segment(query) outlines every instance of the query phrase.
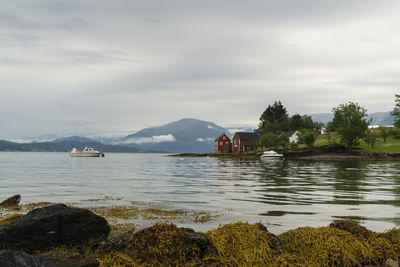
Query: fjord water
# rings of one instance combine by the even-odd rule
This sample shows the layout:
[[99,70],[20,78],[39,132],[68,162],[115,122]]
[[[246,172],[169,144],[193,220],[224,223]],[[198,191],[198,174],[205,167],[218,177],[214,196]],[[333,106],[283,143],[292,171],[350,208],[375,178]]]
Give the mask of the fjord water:
[[[250,159],[212,158],[203,157],[191,158],[169,157],[163,154],[128,154],[108,153],[105,158],[70,158],[67,153],[0,152],[0,198],[4,199],[13,194],[21,194],[24,203],[45,201],[56,202],[74,202],[81,206],[90,205],[84,200],[108,196],[123,198],[117,204],[142,203],[153,203],[168,208],[210,212],[223,215],[216,220],[203,224],[184,224],[198,230],[205,230],[227,223],[236,221],[263,222],[273,233],[278,233],[302,226],[326,226],[334,219],[353,219],[374,231],[384,231],[400,225],[400,162],[370,161],[342,161],[338,162],[289,160],[285,161],[265,161]],[[102,204],[111,205],[116,204],[111,201]]]

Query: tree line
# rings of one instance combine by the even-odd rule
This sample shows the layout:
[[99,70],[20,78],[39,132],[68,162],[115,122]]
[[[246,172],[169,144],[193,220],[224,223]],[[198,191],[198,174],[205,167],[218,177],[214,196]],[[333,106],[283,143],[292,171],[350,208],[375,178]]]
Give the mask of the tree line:
[[[273,105],[269,105],[260,117],[258,127],[255,131],[260,135],[260,143],[265,147],[272,147],[281,146],[285,147],[289,144],[295,147],[299,143],[304,144],[311,148],[317,137],[323,131],[327,131],[327,136],[333,132],[337,133],[340,137],[340,142],[344,145],[350,153],[354,146],[359,144],[362,139],[373,147],[378,137],[382,137],[385,143],[388,136],[393,135],[400,138],[400,95],[395,95],[395,106],[391,113],[395,117],[394,124],[395,128],[380,127],[376,130],[368,129],[371,121],[368,117],[367,110],[358,104],[353,102],[342,104],[332,109],[333,115],[333,120],[326,125],[320,122],[314,122],[310,116],[297,114],[289,116],[281,101],[275,101]],[[284,133],[289,131],[298,131],[298,143],[289,143],[289,136]]]

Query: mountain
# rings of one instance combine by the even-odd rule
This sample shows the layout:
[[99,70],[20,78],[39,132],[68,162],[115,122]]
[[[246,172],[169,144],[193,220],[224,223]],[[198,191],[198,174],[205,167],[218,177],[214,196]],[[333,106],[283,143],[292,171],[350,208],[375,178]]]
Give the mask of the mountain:
[[314,122],[321,122],[326,124],[327,123],[332,121],[333,119],[333,114],[331,113],[318,113],[316,114],[310,114],[311,117]]
[[0,140],[0,151],[18,151],[41,152],[68,152],[74,147],[81,150],[86,146],[92,147],[99,151],[106,152],[136,153],[141,152],[151,152],[149,151],[145,151],[141,149],[133,147],[128,146],[116,145],[105,145],[101,143],[95,142],[83,142],[71,140],[65,140],[50,142],[21,143],[15,143],[7,141]]
[[[371,125],[389,126],[393,125],[394,121],[394,117],[389,113],[391,112],[375,112],[377,113],[372,113],[367,116],[372,119]],[[319,113],[315,114],[311,114],[308,116],[311,116],[314,122],[320,122],[327,123],[333,120],[333,114],[331,113]]]
[[62,142],[66,142],[70,141],[74,142],[74,141],[83,143],[87,142],[88,143],[92,142],[96,142],[96,140],[90,138],[79,136],[69,136],[71,137],[58,138],[51,142],[56,142],[54,143]]
[[375,113],[372,113],[368,116],[373,119],[372,120],[371,125],[390,126],[394,124],[394,117],[389,113],[391,112],[379,112]]
[[233,137],[236,132],[254,132],[254,130],[258,127],[254,127],[248,126],[241,127],[237,126],[239,127],[229,127],[225,128],[230,132],[226,132],[226,133],[230,138]]
[[127,136],[123,139],[123,143],[145,149],[178,153],[192,152],[199,153],[212,152],[214,149],[214,139],[224,132],[229,134],[228,130],[214,123],[191,118],[185,118],[162,126],[147,128]]

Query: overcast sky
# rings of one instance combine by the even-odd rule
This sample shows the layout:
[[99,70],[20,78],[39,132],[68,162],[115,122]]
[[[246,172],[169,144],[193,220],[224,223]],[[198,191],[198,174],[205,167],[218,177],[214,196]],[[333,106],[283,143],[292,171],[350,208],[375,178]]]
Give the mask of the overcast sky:
[[290,0],[263,1],[223,0],[182,1],[168,0],[34,0],[13,0],[0,2],[0,139],[18,139],[54,133],[65,134],[84,134],[130,132],[147,127],[165,124],[186,117],[191,117],[214,122],[222,126],[257,125],[260,114],[276,100],[281,100],[290,114],[297,113],[304,114],[330,112],[333,107],[349,101],[357,102],[370,112],[389,111],[394,108],[394,95],[400,92],[400,1],[352,0]]

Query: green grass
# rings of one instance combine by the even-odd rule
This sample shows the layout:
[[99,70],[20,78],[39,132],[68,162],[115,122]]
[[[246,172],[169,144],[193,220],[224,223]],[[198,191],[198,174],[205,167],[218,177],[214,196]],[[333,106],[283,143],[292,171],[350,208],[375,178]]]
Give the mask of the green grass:
[[375,145],[373,149],[369,144],[367,144],[363,141],[361,141],[359,146],[356,147],[360,149],[359,151],[369,152],[390,153],[400,153],[400,139],[396,139],[392,136],[388,137],[385,143],[382,138],[378,138],[377,143],[376,141]]
[[[400,139],[397,139],[390,135],[386,140],[386,142],[383,141],[384,138],[378,137],[376,142],[374,148],[373,148],[362,140],[359,145],[354,147],[354,151],[370,152],[385,153],[400,153]],[[331,133],[329,138],[327,135],[319,135],[313,145],[315,147],[319,147],[328,145],[340,142],[340,136],[335,133]]]
[[316,139],[313,145],[315,147],[320,147],[334,144],[340,142],[340,136],[336,133],[329,133],[331,134],[327,134],[319,135]]

